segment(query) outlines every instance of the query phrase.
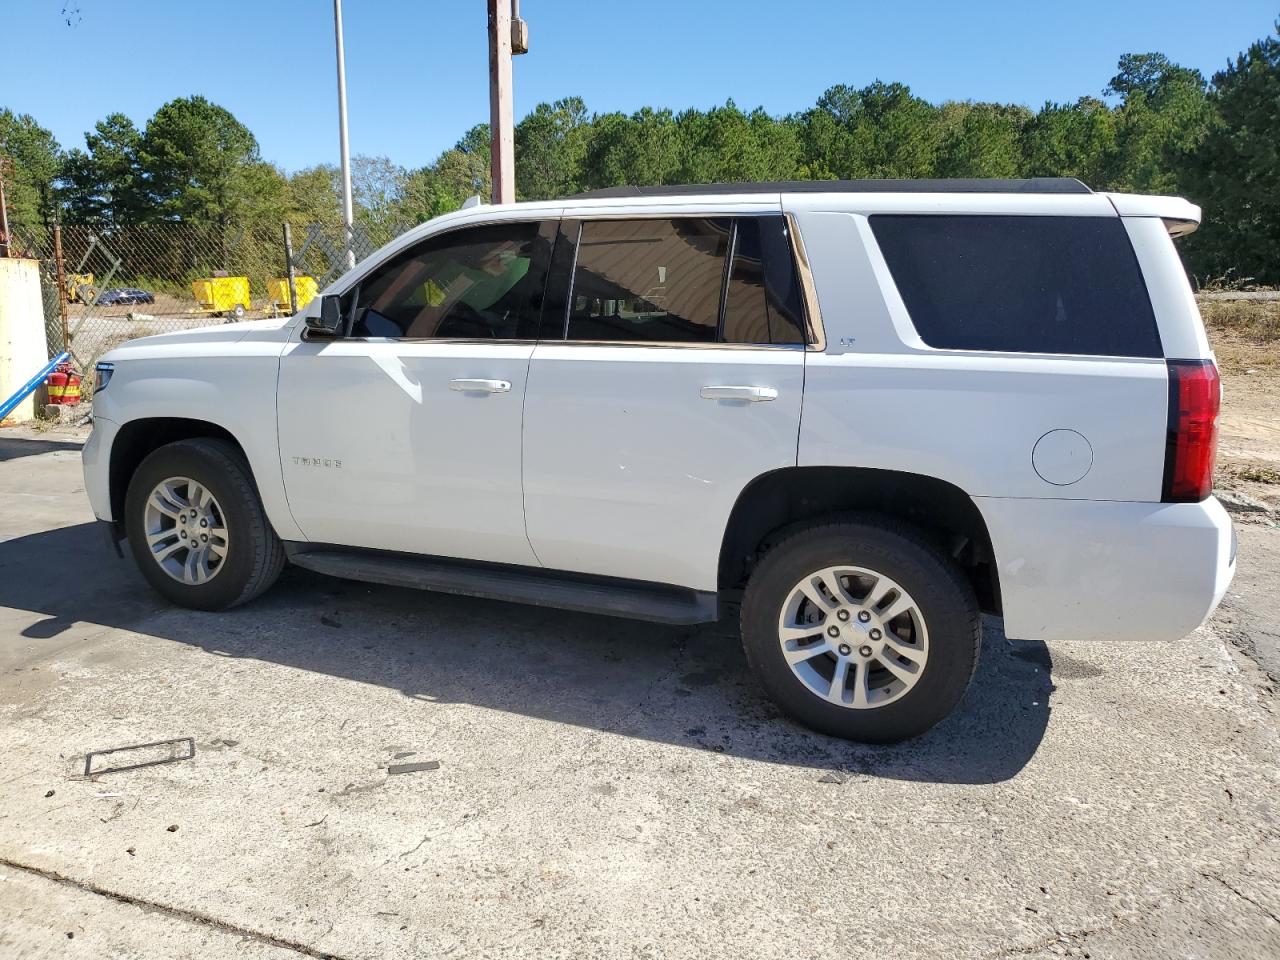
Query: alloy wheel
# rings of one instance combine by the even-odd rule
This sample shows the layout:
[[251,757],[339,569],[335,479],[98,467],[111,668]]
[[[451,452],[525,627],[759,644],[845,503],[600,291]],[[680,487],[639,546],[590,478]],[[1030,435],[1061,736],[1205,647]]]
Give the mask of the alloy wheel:
[[187,585],[201,585],[213,579],[225,564],[229,542],[229,533],[222,509],[207,487],[187,477],[171,477],[156,484],[146,502],[144,524],[148,552],[161,569],[172,578]]
[[928,660],[928,634],[925,620],[916,602],[902,586],[877,571],[857,566],[838,566],[818,570],[800,580],[789,593],[780,614],[777,630],[782,653],[793,674],[814,694],[835,705],[856,710],[874,709],[892,703],[914,688],[923,674]]

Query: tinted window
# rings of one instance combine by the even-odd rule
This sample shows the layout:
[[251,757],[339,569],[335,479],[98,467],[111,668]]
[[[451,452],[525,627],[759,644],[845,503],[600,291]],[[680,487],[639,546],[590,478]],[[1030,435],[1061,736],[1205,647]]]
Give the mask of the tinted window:
[[919,336],[931,347],[997,351],[1148,357],[1162,356],[1155,319],[1135,255],[1119,218],[1097,217],[873,215],[869,222]]
[[467,228],[433,238],[397,257],[360,282],[352,323],[352,336],[365,337],[496,339],[535,339],[545,273],[545,242],[539,240],[540,223],[524,222]]
[[609,340],[691,342],[716,341],[723,277],[731,226],[729,219],[667,219],[587,221],[581,225],[568,313],[567,336],[569,340]]
[[805,340],[801,297],[784,218],[780,216],[739,218],[734,242],[732,266],[725,297],[723,339],[727,342],[769,344],[803,344]]

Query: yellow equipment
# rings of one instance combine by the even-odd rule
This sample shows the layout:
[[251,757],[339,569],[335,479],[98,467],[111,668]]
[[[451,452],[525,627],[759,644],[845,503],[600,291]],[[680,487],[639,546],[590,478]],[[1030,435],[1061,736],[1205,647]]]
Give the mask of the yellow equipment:
[[65,276],[66,295],[69,303],[87,303],[93,300],[96,293],[94,285],[94,275],[91,273],[77,274],[72,273]]
[[212,277],[195,280],[192,285],[193,294],[201,309],[212,314],[242,318],[251,306],[250,287],[248,277]]
[[[275,313],[286,314],[290,312],[289,291],[288,279],[276,277],[268,281],[268,298]],[[317,281],[312,276],[295,276],[294,282],[297,302],[294,311],[301,311],[317,296],[319,290]]]

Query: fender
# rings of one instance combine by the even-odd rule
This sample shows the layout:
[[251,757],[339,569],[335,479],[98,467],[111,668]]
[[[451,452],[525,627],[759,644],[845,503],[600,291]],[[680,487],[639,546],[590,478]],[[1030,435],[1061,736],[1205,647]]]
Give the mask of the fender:
[[282,540],[305,539],[292,516],[287,502],[279,456],[276,395],[281,354],[286,338],[245,338],[229,344],[177,340],[162,355],[156,352],[158,337],[123,346],[106,356],[117,365],[109,387],[94,396],[95,415],[116,425],[116,437],[132,423],[148,419],[171,420],[176,418],[210,424],[236,439],[248,460],[268,518]]

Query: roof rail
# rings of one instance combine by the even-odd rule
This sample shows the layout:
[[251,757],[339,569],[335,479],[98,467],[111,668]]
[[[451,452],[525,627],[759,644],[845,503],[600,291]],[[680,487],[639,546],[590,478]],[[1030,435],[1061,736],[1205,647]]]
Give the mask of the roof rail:
[[611,187],[574,194],[566,199],[590,199],[760,193],[1014,193],[1037,194],[1089,194],[1094,192],[1078,178],[1045,178],[1021,179],[879,179],[786,181]]

